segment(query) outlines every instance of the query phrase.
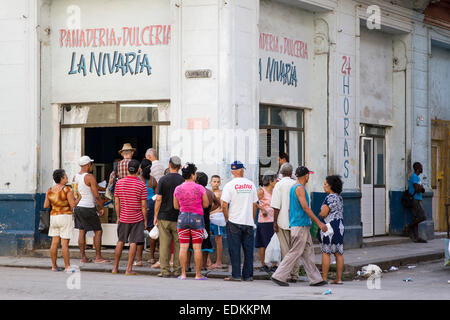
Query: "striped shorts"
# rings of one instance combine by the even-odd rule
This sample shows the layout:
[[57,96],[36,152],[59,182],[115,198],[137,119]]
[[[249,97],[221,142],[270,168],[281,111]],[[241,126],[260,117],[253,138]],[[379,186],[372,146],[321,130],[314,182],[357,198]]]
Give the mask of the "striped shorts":
[[198,214],[185,212],[181,212],[178,218],[177,224],[177,228],[179,237],[179,243],[189,243],[191,238],[193,244],[202,243],[203,239],[204,220],[203,216]]

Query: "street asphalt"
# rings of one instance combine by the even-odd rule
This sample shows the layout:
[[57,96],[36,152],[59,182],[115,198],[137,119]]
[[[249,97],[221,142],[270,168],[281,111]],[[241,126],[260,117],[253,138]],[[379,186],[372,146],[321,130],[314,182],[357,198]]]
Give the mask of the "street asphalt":
[[[67,274],[63,272],[53,272],[49,269],[34,269],[23,267],[0,267],[0,299],[14,300],[21,299],[44,300],[51,299],[74,300],[99,299],[128,300],[272,300],[344,300],[348,299],[365,300],[417,299],[422,300],[434,299],[443,300],[450,300],[450,268],[443,266],[443,259],[434,261],[418,263],[413,269],[401,265],[398,271],[383,273],[377,285],[364,279],[349,281],[345,281],[343,285],[328,285],[321,287],[311,287],[304,281],[292,284],[288,287],[281,287],[268,280],[256,280],[252,282],[227,282],[222,279],[211,279],[204,281],[197,281],[192,278],[183,281],[175,278],[162,278],[147,275],[129,276],[122,274],[114,275],[110,273],[82,271],[78,273]],[[331,290],[331,294],[327,295],[322,294],[327,290]]]

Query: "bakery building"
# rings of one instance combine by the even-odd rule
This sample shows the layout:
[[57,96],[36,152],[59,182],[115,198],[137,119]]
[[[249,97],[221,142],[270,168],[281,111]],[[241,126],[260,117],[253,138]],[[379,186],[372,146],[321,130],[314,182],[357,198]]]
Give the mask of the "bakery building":
[[[305,165],[315,172],[308,185],[313,211],[318,212],[324,198],[323,181],[328,174],[340,174],[344,181],[344,199],[347,248],[360,247],[365,237],[400,233],[405,221],[405,211],[397,206],[413,162],[423,162],[427,194],[424,202],[431,218],[420,229],[430,237],[437,228],[432,216],[432,201],[443,204],[443,182],[449,172],[432,165],[445,152],[443,128],[432,129],[432,121],[447,121],[448,101],[444,96],[446,73],[439,70],[448,66],[449,29],[444,25],[429,24],[425,12],[430,2],[343,0],[241,0],[237,1],[193,0],[131,0],[127,1],[85,0],[21,0],[0,6],[0,46],[1,72],[0,145],[6,152],[1,155],[0,178],[0,243],[5,253],[29,249],[39,242],[38,223],[46,190],[52,185],[52,171],[64,167],[70,180],[78,170],[77,160],[85,153],[95,160],[94,175],[99,182],[107,179],[123,145],[128,142],[136,149],[135,158],[141,160],[149,147],[157,149],[161,161],[166,165],[171,155],[179,155],[183,162],[190,161],[209,175],[220,174],[224,183],[230,179],[229,165],[236,159],[245,163],[247,177],[256,182],[267,171],[278,171],[278,154],[285,151],[294,166]],[[115,225],[110,215],[104,219],[104,245],[114,245]],[[434,199],[435,190],[441,190],[439,200]],[[433,172],[437,178],[442,170],[442,179],[430,179]],[[427,52],[435,53],[429,62]],[[431,120],[431,108],[437,120]],[[441,85],[430,85],[428,79]]]

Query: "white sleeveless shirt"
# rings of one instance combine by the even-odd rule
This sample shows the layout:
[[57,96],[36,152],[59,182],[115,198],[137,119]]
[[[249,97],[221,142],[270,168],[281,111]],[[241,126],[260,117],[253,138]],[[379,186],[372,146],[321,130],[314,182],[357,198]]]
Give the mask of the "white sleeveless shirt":
[[88,173],[84,173],[82,174],[76,174],[74,178],[75,182],[79,183],[78,184],[78,191],[81,195],[82,197],[80,201],[77,206],[79,207],[90,208],[94,208],[96,202],[92,192],[91,188],[85,184],[84,179],[87,174]]

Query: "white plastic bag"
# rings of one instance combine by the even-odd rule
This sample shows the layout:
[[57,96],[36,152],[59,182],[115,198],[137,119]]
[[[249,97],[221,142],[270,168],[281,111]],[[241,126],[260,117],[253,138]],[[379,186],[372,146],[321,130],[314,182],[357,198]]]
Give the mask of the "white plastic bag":
[[222,227],[226,226],[226,222],[224,216],[225,215],[221,212],[216,212],[218,213],[211,214],[210,217],[210,222],[220,227]]
[[208,234],[207,230],[205,229],[203,229],[202,239],[203,237],[203,239],[207,239],[209,235]]
[[281,250],[280,243],[278,237],[276,233],[274,233],[265,251],[265,261],[264,261],[266,265],[270,265],[273,263],[279,263],[281,260]]
[[158,239],[159,235],[159,230],[157,226],[154,226],[150,232],[150,238],[155,239],[155,240]]

